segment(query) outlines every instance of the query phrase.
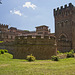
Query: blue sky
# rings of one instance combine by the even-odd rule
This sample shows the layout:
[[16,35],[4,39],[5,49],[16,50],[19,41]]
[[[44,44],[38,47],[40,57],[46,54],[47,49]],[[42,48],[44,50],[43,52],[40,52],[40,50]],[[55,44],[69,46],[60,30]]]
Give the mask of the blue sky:
[[66,4],[69,5],[67,4],[72,3],[75,7],[75,0],[2,0],[2,4],[0,4],[0,23],[7,24],[11,26],[9,27],[15,27],[19,29],[33,31],[35,31],[35,27],[37,26],[44,25],[50,26],[48,27],[50,28],[52,33],[55,32],[54,22],[53,9],[58,7],[63,6]]

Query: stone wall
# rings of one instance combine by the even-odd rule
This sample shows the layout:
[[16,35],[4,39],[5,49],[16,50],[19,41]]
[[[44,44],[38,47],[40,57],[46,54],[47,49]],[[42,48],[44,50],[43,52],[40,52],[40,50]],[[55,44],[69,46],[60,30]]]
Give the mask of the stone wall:
[[50,37],[46,36],[42,38],[40,37],[42,36],[36,36],[38,37],[34,38],[31,36],[26,37],[24,36],[19,37],[21,36],[17,37],[16,37],[15,41],[10,43],[9,42],[7,43],[1,44],[0,46],[2,46],[6,49],[8,49],[8,52],[12,54],[13,54],[13,58],[16,59],[26,59],[27,55],[30,55],[31,54],[36,57],[36,59],[42,60],[49,59],[52,57],[50,56],[56,55],[56,51],[55,38],[54,37],[48,38]]
[[36,36],[36,38],[32,38],[32,36],[27,36],[29,37],[20,36],[22,37],[16,37],[15,43],[16,49],[14,50],[13,57],[16,58],[21,59],[25,59],[27,56],[28,55],[32,54],[33,55],[37,58],[35,59],[49,59],[52,57],[50,56],[56,55],[56,49],[55,42],[55,38],[53,37],[50,38],[50,40],[48,36],[46,36],[43,38],[40,37],[42,36]]
[[28,56],[27,55],[33,54],[32,55],[36,57],[36,59],[50,59],[52,57],[50,56],[56,55],[55,47],[48,45],[25,45],[21,46],[22,45],[18,46],[17,46],[15,51],[14,49],[14,52],[13,57],[16,58],[20,59],[24,59]]
[[7,49],[8,51],[8,53],[13,54],[13,53],[16,48],[15,44],[13,43],[15,42],[3,42],[5,43],[0,43],[0,49]]

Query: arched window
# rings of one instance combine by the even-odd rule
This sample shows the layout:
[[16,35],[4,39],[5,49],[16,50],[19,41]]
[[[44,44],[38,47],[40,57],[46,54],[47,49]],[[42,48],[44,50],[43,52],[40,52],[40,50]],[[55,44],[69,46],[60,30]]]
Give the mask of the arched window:
[[60,27],[60,23],[58,21],[57,23],[57,27]]
[[61,24],[59,23],[58,21],[57,25]]
[[62,41],[67,41],[67,37],[64,35],[62,35],[58,38]]
[[66,26],[68,24],[68,20],[66,20],[65,23]]

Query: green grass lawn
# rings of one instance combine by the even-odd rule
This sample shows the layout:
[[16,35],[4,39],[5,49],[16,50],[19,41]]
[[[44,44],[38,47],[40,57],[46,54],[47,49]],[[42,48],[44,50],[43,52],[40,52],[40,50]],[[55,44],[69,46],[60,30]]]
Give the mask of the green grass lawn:
[[19,59],[13,59],[13,56],[11,54],[7,53],[3,54],[1,54],[0,57],[0,75],[75,75],[75,58],[60,59],[59,61],[44,60],[37,60],[33,62],[29,62],[25,60]]

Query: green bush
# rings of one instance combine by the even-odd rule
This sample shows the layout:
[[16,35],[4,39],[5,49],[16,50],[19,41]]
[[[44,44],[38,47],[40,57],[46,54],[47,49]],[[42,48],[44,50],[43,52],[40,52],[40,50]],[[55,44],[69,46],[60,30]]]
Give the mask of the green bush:
[[31,55],[33,54],[27,56],[27,60],[31,62],[31,61],[35,61],[35,57],[33,56]]
[[5,53],[8,53],[8,50],[4,49]]
[[59,57],[57,56],[53,56],[50,58],[54,61],[59,61]]
[[73,49],[69,52],[72,52],[74,55],[74,50]]
[[8,50],[4,49],[0,49],[0,54],[3,54],[8,52]]
[[59,53],[61,52],[57,50],[58,55]]
[[64,54],[62,52],[57,50],[58,55],[59,54]]
[[72,52],[68,52],[67,54],[67,58],[74,57],[74,54]]
[[1,54],[4,54],[5,51],[2,49],[1,51],[0,49]]
[[67,58],[74,57],[74,50],[71,50],[71,51],[67,53]]
[[3,43],[3,41],[0,41],[0,43]]

